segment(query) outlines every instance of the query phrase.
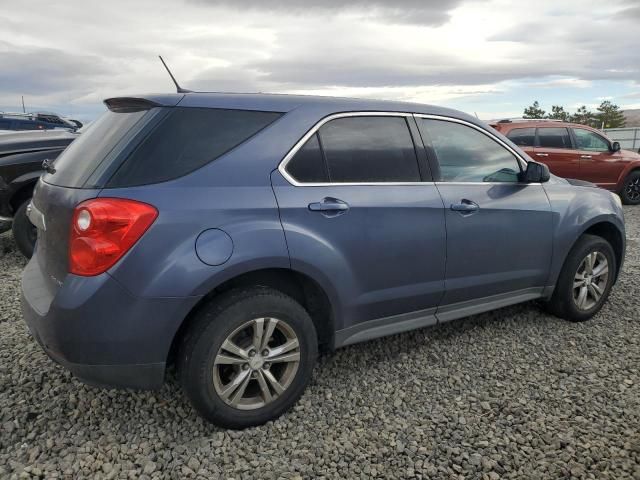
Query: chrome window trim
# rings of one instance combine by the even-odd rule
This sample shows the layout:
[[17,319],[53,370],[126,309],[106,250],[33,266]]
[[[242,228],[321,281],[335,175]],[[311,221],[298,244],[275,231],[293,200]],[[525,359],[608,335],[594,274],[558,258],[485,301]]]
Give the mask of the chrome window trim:
[[314,187],[329,186],[335,187],[338,186],[406,186],[433,185],[433,181],[407,182],[351,182],[347,183],[335,182],[319,182],[315,183],[309,182],[299,182],[292,177],[286,170],[286,166],[308,139],[316,133],[325,124],[332,120],[340,118],[351,117],[376,116],[385,117],[391,116],[396,117],[411,118],[414,114],[405,112],[364,111],[357,111],[355,112],[344,112],[332,114],[320,120],[290,149],[278,166],[278,170],[288,183],[294,186]]
[[[425,118],[452,122],[462,124],[474,128],[487,136],[505,148],[514,155],[521,168],[526,168],[527,161],[511,147],[495,135],[470,122],[452,117],[437,115],[402,112],[368,111],[357,111],[353,112],[342,112],[329,115],[316,123],[288,152],[278,165],[278,170],[288,183],[294,186],[315,187],[330,186],[334,187],[339,186],[415,186],[426,185],[449,184],[454,182],[435,182],[431,181],[409,182],[351,182],[347,183],[333,182],[298,182],[286,171],[286,167],[289,162],[306,142],[312,136],[325,124],[335,119],[349,117],[378,116],[391,116],[407,118]],[[483,185],[494,184],[523,184],[513,182],[474,182]],[[473,184],[473,182],[456,182],[462,184]],[[532,185],[525,182],[524,185]]]

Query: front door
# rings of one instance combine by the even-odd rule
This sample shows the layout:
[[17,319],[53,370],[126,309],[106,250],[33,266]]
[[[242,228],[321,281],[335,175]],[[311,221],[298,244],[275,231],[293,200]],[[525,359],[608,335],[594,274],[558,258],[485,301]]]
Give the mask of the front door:
[[272,182],[279,207],[293,269],[308,274],[313,278],[324,278],[333,296],[332,301],[338,310],[336,330],[349,328],[373,319],[383,319],[410,312],[421,312],[430,319],[443,295],[445,259],[445,230],[442,200],[433,182],[424,181],[420,169],[416,152],[408,122],[413,122],[413,117],[402,114],[352,114],[331,120],[306,136],[304,145],[272,175]]
[[519,183],[520,162],[509,148],[486,130],[468,123],[431,117],[418,119],[421,133],[434,162],[434,170],[439,170],[436,184],[444,201],[447,235],[447,258],[443,307],[465,301],[478,301],[505,294],[522,295],[521,299],[532,298],[539,294],[546,283],[549,272],[552,249],[552,217],[549,203],[542,185]]
[[611,152],[609,141],[600,135],[592,131],[582,128],[572,128],[580,161],[580,165],[581,179],[594,183],[602,187],[610,189],[615,189],[618,178],[624,169],[625,165],[620,151],[616,152]]
[[583,179],[580,170],[581,165],[579,155],[573,148],[571,137],[567,128],[561,127],[539,127],[537,130],[537,139],[532,158],[538,162],[545,163],[553,174],[563,178]]

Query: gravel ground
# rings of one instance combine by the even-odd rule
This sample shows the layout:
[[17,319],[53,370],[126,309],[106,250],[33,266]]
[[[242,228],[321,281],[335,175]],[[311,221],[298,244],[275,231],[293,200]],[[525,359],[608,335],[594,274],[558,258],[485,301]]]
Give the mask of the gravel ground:
[[0,478],[278,478],[570,478],[640,478],[640,275],[640,208],[626,208],[629,243],[624,271],[608,303],[594,321],[576,325],[546,315],[534,304],[517,306],[447,324],[349,347],[321,359],[309,389],[294,409],[273,423],[239,432],[221,430],[200,421],[173,381],[157,392],[106,391],[85,386],[49,360],[27,333],[21,320],[19,304],[19,273],[24,264],[7,233],[0,238]]

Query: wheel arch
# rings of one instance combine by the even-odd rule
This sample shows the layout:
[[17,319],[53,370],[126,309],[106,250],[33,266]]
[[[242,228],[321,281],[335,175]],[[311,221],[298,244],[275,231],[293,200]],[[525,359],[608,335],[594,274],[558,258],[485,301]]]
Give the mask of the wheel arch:
[[16,211],[23,202],[32,197],[33,191],[40,175],[38,172],[38,175],[32,178],[28,178],[22,182],[11,196],[9,200],[9,204],[14,214]]
[[184,318],[173,337],[169,351],[167,363],[173,363],[182,340],[195,320],[199,312],[218,296],[223,293],[235,288],[251,286],[261,286],[271,288],[291,297],[297,301],[306,309],[313,321],[318,335],[318,342],[320,351],[333,349],[335,328],[335,312],[329,296],[320,283],[307,274],[287,268],[264,268],[239,274],[221,283],[200,299]]
[[634,174],[632,173],[640,172],[640,160],[638,160],[633,162],[624,169],[620,174],[617,181],[616,186],[616,192],[621,193],[625,185],[625,182],[629,175]]
[[600,221],[591,225],[583,231],[579,237],[575,241],[571,248],[575,245],[579,238],[586,234],[588,234],[600,237],[606,240],[613,248],[616,259],[616,276],[614,280],[615,282],[619,275],[624,258],[625,240],[623,234],[614,223],[607,221]]

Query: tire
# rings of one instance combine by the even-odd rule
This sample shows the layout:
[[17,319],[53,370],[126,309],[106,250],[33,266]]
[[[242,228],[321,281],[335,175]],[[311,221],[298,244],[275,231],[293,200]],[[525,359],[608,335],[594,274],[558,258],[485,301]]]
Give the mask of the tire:
[[620,192],[620,196],[624,204],[631,205],[636,205],[640,204],[640,171],[636,170],[631,172],[627,177],[624,182],[624,186]]
[[[260,425],[283,414],[299,399],[310,380],[317,357],[317,336],[313,322],[306,310],[293,299],[277,291],[261,287],[237,289],[224,293],[200,310],[183,339],[177,362],[179,380],[186,395],[197,412],[207,420],[221,427],[237,429]],[[298,347],[276,356],[276,350],[285,344],[294,345],[296,339]],[[241,348],[242,355],[227,349],[229,340]],[[250,357],[253,344],[264,344],[268,345]],[[256,340],[254,334],[260,329],[257,325],[262,319],[262,342]],[[272,336],[266,337],[273,319],[277,319]],[[298,352],[298,360],[280,361],[275,358],[295,357]],[[279,383],[277,390],[269,375]],[[239,387],[233,387],[234,381]]]
[[[585,234],[577,242],[568,255],[561,271],[552,297],[546,306],[549,312],[561,318],[574,322],[582,322],[590,319],[599,312],[607,299],[616,276],[617,267],[614,251],[610,244],[604,239],[597,236]],[[587,255],[590,255],[593,262],[591,268],[594,275],[589,277]],[[606,272],[596,275],[604,263],[606,259]],[[602,292],[596,301],[594,292],[596,287]],[[580,296],[586,287],[587,294],[584,298]],[[574,288],[574,282],[582,284]],[[581,303],[582,298],[582,308],[577,305]]]
[[29,198],[22,203],[18,208],[15,213],[12,224],[12,233],[19,251],[27,258],[31,258],[32,257],[37,237],[37,228],[32,224],[27,216],[26,210],[31,198]]

